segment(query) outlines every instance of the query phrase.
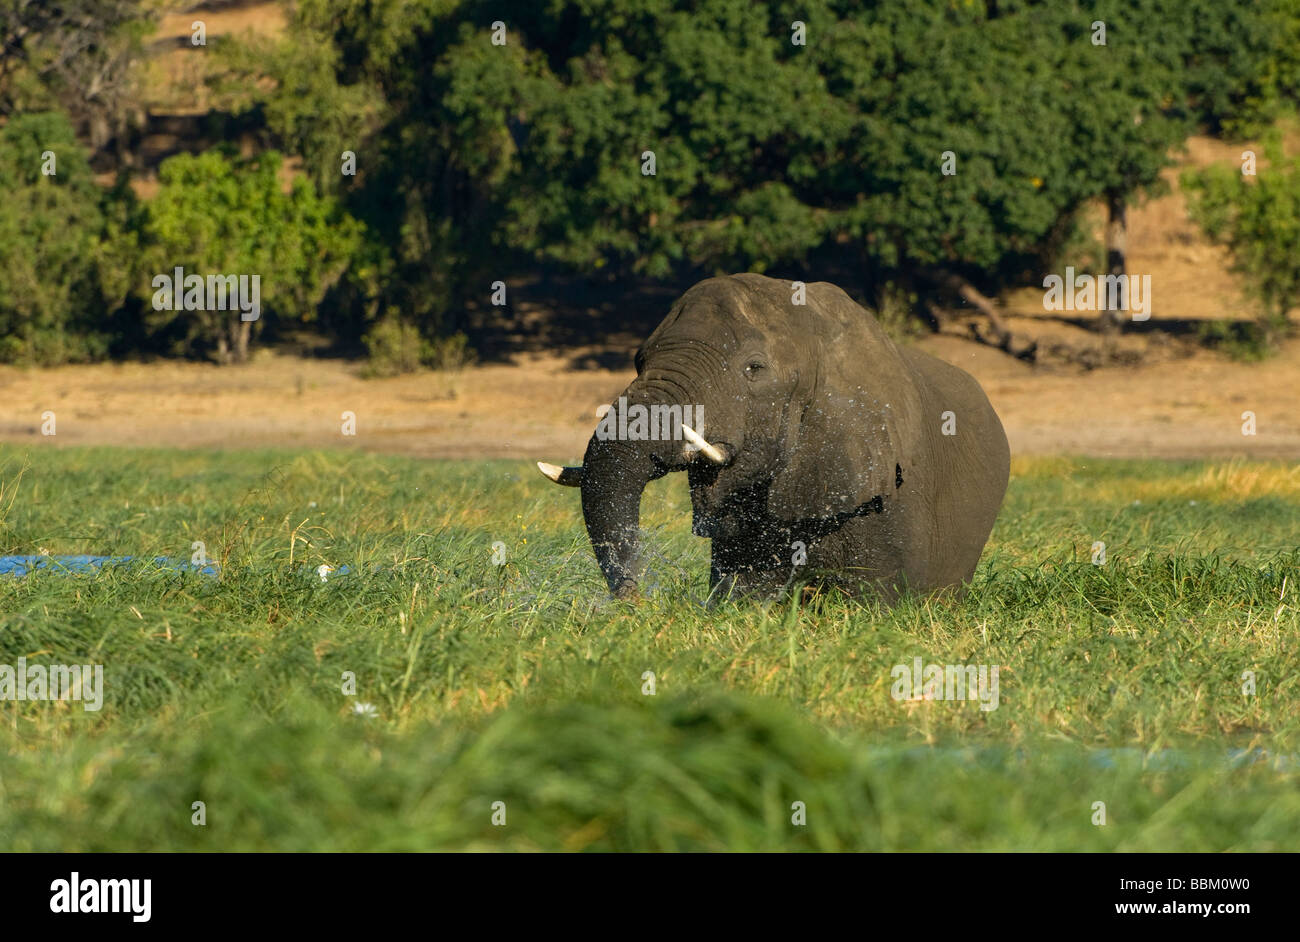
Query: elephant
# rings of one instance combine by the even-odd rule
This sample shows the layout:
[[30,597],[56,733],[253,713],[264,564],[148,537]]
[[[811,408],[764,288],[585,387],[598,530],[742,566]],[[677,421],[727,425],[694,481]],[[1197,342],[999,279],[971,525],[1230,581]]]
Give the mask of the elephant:
[[[636,377],[601,420],[579,468],[537,462],[542,473],[558,484],[580,487],[583,518],[597,561],[614,598],[638,599],[640,499],[648,483],[671,472],[686,471],[691,495],[693,533],[711,539],[710,602],[730,597],[778,598],[797,582],[837,586],[850,595],[874,595],[890,606],[904,593],[963,592],[975,570],[1001,505],[1009,477],[1010,448],[1000,420],[976,380],[958,367],[890,339],[873,315],[829,282],[803,284],[746,273],[702,280],[685,292],[635,354]],[[657,410],[670,434],[647,435],[644,416]],[[673,422],[677,406],[691,421]]]

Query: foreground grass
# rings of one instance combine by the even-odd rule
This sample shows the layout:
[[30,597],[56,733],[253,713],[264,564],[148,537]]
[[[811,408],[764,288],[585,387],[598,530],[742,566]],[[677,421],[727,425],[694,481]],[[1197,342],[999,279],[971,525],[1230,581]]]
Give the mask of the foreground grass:
[[[1008,499],[972,590],[962,601],[910,601],[890,611],[837,598],[704,610],[707,542],[689,536],[689,501],[680,475],[650,486],[643,509],[654,592],[637,608],[608,600],[583,534],[575,492],[554,487],[521,462],[427,463],[363,455],[0,448],[0,553],[99,553],[190,558],[196,540],[221,567],[220,579],[132,564],[88,576],[0,577],[0,663],[103,663],[107,688],[101,712],[61,703],[0,702],[0,847],[18,849],[1088,849],[1167,850],[1300,849],[1300,631],[1300,470],[1271,464],[1018,461]],[[1000,665],[998,709],[967,702],[894,700],[891,667],[928,663]],[[191,824],[193,802],[205,802],[207,825]],[[791,824],[792,803],[804,802],[806,826]],[[496,801],[505,802],[506,826],[491,824]],[[1092,565],[1094,543],[1105,542],[1105,565]],[[1106,826],[1094,825],[1096,801],[1106,803]],[[349,567],[321,582],[318,566]]]

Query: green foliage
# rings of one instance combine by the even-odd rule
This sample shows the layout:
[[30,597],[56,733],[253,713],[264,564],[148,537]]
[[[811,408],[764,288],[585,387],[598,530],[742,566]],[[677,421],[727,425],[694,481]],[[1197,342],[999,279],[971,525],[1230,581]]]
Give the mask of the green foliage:
[[470,348],[467,336],[462,333],[458,333],[434,339],[431,344],[430,354],[427,363],[434,370],[452,373],[458,372],[475,361],[475,355]]
[[[343,154],[357,147],[359,141],[379,130],[378,121],[384,107],[374,89],[364,84],[343,84],[339,79],[344,51],[320,31],[296,29],[277,39],[253,36],[239,42],[223,42],[214,46],[214,54],[226,68],[214,78],[217,105],[230,110],[249,108],[256,100],[265,106],[267,123],[274,128],[291,152],[302,156],[313,178],[324,193],[335,195],[348,179],[343,172]],[[268,61],[275,63],[275,74],[282,84],[275,95],[266,98],[257,93],[257,83],[264,78]],[[309,1],[299,5],[299,15],[321,29],[325,24],[314,11],[319,6]],[[357,156],[357,172],[365,175],[372,162],[364,151]]]
[[367,375],[373,377],[392,376],[416,371],[425,363],[431,353],[429,341],[422,337],[417,327],[391,315],[377,322],[363,338],[368,354]]
[[[214,150],[195,156],[182,154],[165,161],[160,169],[161,189],[148,207],[144,272],[138,291],[145,299],[154,297],[153,278],[182,266],[187,274],[260,275],[263,313],[290,325],[314,320],[317,305],[350,262],[362,240],[362,228],[330,197],[320,195],[310,181],[299,177],[287,191],[280,181],[281,157],[273,151],[248,160],[234,159]],[[148,318],[156,330],[181,321],[183,350],[211,353],[215,347],[219,359],[241,360],[246,356],[250,325],[263,323],[242,321],[239,311],[153,311]]]
[[[1180,142],[1197,127],[1228,134],[1258,129],[1294,103],[1300,72],[1300,0],[1241,5],[1209,0],[1104,0],[1003,2],[786,0],[566,0],[501,8],[497,0],[301,0],[282,39],[214,43],[214,101],[300,158],[312,184],[285,194],[272,184],[274,152],[248,162],[214,154],[169,161],[157,209],[142,210],[119,188],[107,204],[73,205],[71,191],[24,187],[2,213],[11,253],[38,228],[61,234],[36,257],[46,271],[80,252],[99,273],[82,284],[33,284],[34,261],[19,260],[7,304],[25,306],[0,355],[35,362],[93,355],[106,347],[94,329],[59,327],[104,312],[132,321],[148,275],[180,265],[262,273],[272,320],[295,324],[316,315],[324,329],[350,343],[394,315],[427,337],[454,332],[492,281],[537,265],[641,279],[752,269],[808,277],[833,265],[860,273],[850,292],[871,297],[902,283],[920,298],[954,272],[990,291],[1040,279],[1043,269],[1075,259],[1081,215],[1099,202],[1153,195]],[[127,140],[136,95],[131,78],[149,19],[127,0],[80,0],[65,4],[8,4],[18,27],[0,55],[0,115],[59,105],[94,148]],[[251,336],[249,326],[215,317],[169,318],[146,312],[156,343],[239,360]],[[1093,45],[1093,21],[1106,23],[1106,45]],[[507,25],[505,45],[491,42],[496,20]],[[804,24],[806,45],[792,44],[794,22]],[[954,176],[940,172],[948,151],[957,164]],[[355,155],[356,175],[344,174],[344,153]]]
[[[13,117],[0,131],[0,178],[6,182],[5,198],[0,201],[0,347],[0,362],[45,365],[98,358],[107,350],[102,289],[114,268],[99,265],[101,248],[113,244],[112,233],[104,231],[103,196],[94,182],[84,149],[79,145],[65,116],[52,112]],[[47,153],[53,153],[54,175],[43,174]]]
[[[1300,729],[1296,709],[1300,476],[1287,464],[1039,460],[1017,463],[1006,502],[972,589],[961,601],[911,600],[891,610],[833,598],[705,610],[707,542],[690,536],[690,497],[682,475],[650,485],[641,517],[660,588],[636,608],[611,602],[591,555],[574,492],[554,487],[525,462],[425,462],[348,452],[211,454],[123,449],[35,449],[19,482],[20,451],[0,447],[1,552],[101,552],[188,558],[197,538],[223,569],[219,579],[143,566],[111,568],[96,576],[0,577],[0,662],[103,663],[106,693],[100,713],[58,703],[8,703],[0,734],[0,845],[17,850],[667,850],[1296,850],[1300,845],[1295,765]],[[1001,665],[1000,706],[893,700],[891,670],[919,655],[928,663]],[[1109,826],[1092,827],[1089,806],[1101,794],[1108,802]],[[208,802],[208,826],[190,825],[193,800]],[[807,827],[791,826],[791,802],[806,802]],[[507,826],[490,825],[494,800],[507,802]],[[1094,540],[1106,542],[1105,566],[1088,561]],[[1255,671],[1257,695],[1243,696],[1242,671]],[[643,671],[656,672],[656,696],[642,695]],[[356,674],[356,696],[342,694],[343,671]],[[507,545],[505,566],[492,565],[494,541]],[[317,565],[351,567],[320,581]],[[374,706],[374,719],[353,714],[358,702]]]
[[[0,759],[7,800],[0,814],[0,839],[13,851],[271,851],[366,852],[489,851],[696,852],[853,851],[1291,851],[1297,846],[1300,802],[1287,766],[1136,750],[1089,753],[1047,740],[1035,745],[1031,758],[1008,748],[883,747],[858,736],[831,736],[777,703],[724,694],[643,698],[644,703],[590,701],[512,708],[475,727],[414,725],[404,731],[326,709],[295,691],[268,718],[228,708],[178,723],[143,717],[133,725],[132,747],[106,754],[85,732],[69,736],[57,751],[5,753]],[[1092,826],[1089,809],[1096,795],[1107,796],[1108,827]],[[208,811],[204,827],[191,823],[194,796],[202,796]],[[501,827],[492,824],[494,802],[506,816]],[[793,824],[795,801],[803,808],[805,824]],[[253,689],[231,688],[229,695],[257,696]]]
[[111,136],[123,133],[131,122],[140,91],[135,82],[135,67],[143,53],[143,41],[154,30],[153,12],[136,0],[62,0],[58,3],[0,0],[0,32],[5,38],[0,47],[0,115],[10,116],[54,110],[70,115],[79,133],[90,140],[92,148],[103,147]]
[[879,292],[879,302],[874,312],[876,319],[888,335],[896,342],[906,342],[920,336],[925,332],[921,322],[914,314],[918,298],[915,293],[896,283],[886,283]]
[[1259,322],[1216,319],[1199,324],[1197,328],[1197,339],[1202,345],[1221,351],[1234,360],[1245,362],[1257,362],[1267,358],[1277,351],[1276,338]]
[[[1070,239],[1077,213],[1100,196],[1157,192],[1172,150],[1197,123],[1216,125],[1270,112],[1296,56],[1276,41],[1280,31],[1300,29],[1295,0],[1275,0],[1256,12],[1212,2],[965,3],[919,0],[875,6],[819,0],[797,6],[736,0],[559,3],[519,10],[508,16],[506,45],[490,42],[498,6],[485,3],[332,3],[310,0],[294,13],[293,45],[234,54],[244,72],[266,62],[279,88],[258,95],[273,129],[304,153],[322,185],[336,186],[338,150],[346,145],[364,156],[365,171],[348,189],[349,206],[393,255],[393,278],[369,286],[427,332],[458,297],[479,292],[504,265],[533,261],[658,278],[684,267],[710,271],[802,266],[837,246],[851,246],[868,291],[939,268],[961,269],[998,287],[1054,261]],[[1092,45],[1092,21],[1107,22],[1107,45]],[[946,150],[958,158],[955,176],[939,173]],[[806,24],[807,45],[792,45],[794,20]],[[655,175],[643,175],[647,151],[654,153]]]
[[430,339],[422,335],[417,327],[391,315],[376,323],[363,339],[369,357],[365,373],[368,377],[384,377],[414,372],[424,367],[450,374],[456,374],[473,361],[473,355],[468,346],[468,339],[462,332]]
[[[1204,31],[1208,50],[1188,62],[1188,84],[1201,115],[1210,129],[1233,139],[1256,137],[1280,116],[1293,113],[1300,102],[1300,0],[1266,0],[1251,7],[1223,3],[1192,11],[1185,21]],[[1241,35],[1243,40],[1229,52],[1221,37],[1226,33]]]
[[1288,312],[1300,304],[1300,158],[1285,158],[1276,136],[1265,147],[1266,166],[1259,167],[1256,176],[1243,175],[1239,166],[1216,166],[1183,174],[1182,184],[1192,216],[1212,240],[1227,247],[1232,254],[1232,268],[1243,277],[1245,289],[1261,303],[1260,324],[1270,342],[1290,331]]

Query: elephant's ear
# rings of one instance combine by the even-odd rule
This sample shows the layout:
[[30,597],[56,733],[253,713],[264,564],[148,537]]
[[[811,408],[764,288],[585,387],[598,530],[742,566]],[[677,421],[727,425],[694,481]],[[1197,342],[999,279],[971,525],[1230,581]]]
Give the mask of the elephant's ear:
[[878,496],[886,500],[905,484],[921,438],[921,405],[916,376],[871,314],[833,285],[819,283],[808,286],[808,308],[816,327],[812,369],[815,377],[801,403],[793,403],[788,421],[784,467],[778,471],[769,490],[768,511],[785,522],[827,518],[857,510]]

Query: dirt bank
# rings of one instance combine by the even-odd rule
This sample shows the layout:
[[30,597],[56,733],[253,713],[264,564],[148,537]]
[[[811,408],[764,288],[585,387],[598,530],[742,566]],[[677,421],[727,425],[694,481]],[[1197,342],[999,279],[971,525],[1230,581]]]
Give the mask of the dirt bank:
[[[195,363],[119,364],[28,370],[0,367],[0,440],[38,445],[109,444],[207,448],[292,447],[351,447],[431,458],[578,458],[595,423],[595,406],[610,401],[633,375],[632,369],[574,369],[572,355],[520,354],[513,363],[473,366],[455,378],[429,374],[364,381],[355,363],[264,354],[246,367],[225,368]],[[1235,363],[1210,352],[1136,367],[1052,372],[1034,368],[991,349],[951,337],[929,337],[919,346],[968,370],[979,379],[1006,426],[1014,453],[1141,457],[1240,456],[1300,459],[1300,341],[1292,341],[1273,359],[1257,364]],[[1242,435],[1243,412],[1255,413],[1258,434]],[[55,436],[42,436],[43,413],[55,413]],[[343,435],[344,412],[356,414],[356,436]]]

